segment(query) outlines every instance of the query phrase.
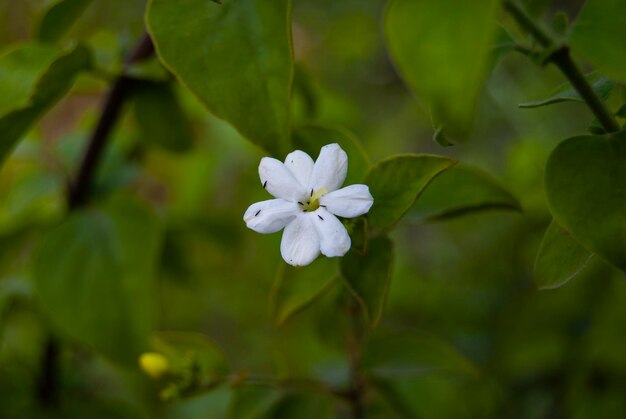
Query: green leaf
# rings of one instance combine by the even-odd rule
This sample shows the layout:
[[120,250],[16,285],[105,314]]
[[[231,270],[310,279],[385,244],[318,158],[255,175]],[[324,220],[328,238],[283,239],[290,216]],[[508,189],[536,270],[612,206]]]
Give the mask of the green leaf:
[[270,387],[254,386],[246,386],[237,389],[229,413],[229,419],[327,419],[336,418],[335,409],[331,399],[327,395],[311,391],[306,392],[278,390]]
[[329,396],[321,393],[311,392],[304,392],[291,392],[285,395],[275,407],[266,415],[267,419],[291,419],[295,418],[304,419],[334,419],[337,417],[333,403]]
[[125,68],[124,74],[139,81],[145,81],[162,84],[170,83],[172,80],[172,76],[157,57],[149,57],[136,62],[132,63]]
[[4,322],[5,310],[11,307],[11,304],[18,300],[28,301],[32,301],[32,287],[30,283],[24,280],[13,277],[6,278],[3,278],[0,282],[0,328],[4,328]]
[[260,419],[269,417],[267,412],[278,405],[284,395],[284,391],[276,390],[268,387],[260,386],[245,386],[237,389],[231,403],[228,419]]
[[430,221],[444,219],[463,215],[467,213],[491,209],[503,209],[521,211],[520,203],[514,196],[500,185],[486,173],[474,167],[463,165],[457,165],[445,171],[438,176],[429,184],[411,209],[410,214],[416,216],[421,221]]
[[128,363],[135,363],[140,352],[145,350],[155,311],[154,298],[155,284],[153,274],[159,254],[161,230],[160,222],[150,210],[138,202],[118,197],[100,207],[82,210],[72,214],[45,238],[34,259],[34,277],[40,302],[44,311],[54,324],[73,338],[117,361]]
[[603,136],[579,136],[564,141],[551,153],[546,166],[545,179],[548,203],[553,216],[557,222],[586,248],[590,251],[601,256],[622,270],[626,269],[626,183],[626,133],[621,133]]
[[449,139],[444,132],[444,131],[443,127],[438,127],[433,134],[433,141],[434,141],[439,145],[443,147],[449,147],[454,145],[454,142]]
[[290,35],[290,0],[250,0],[228,1],[221,5],[204,0],[151,0],[147,11],[147,25],[161,60],[205,105],[214,114],[232,124],[242,135],[263,148],[275,156],[282,156],[288,152],[291,85],[293,72],[292,51]]
[[574,277],[585,267],[592,256],[592,254],[583,247],[564,230],[553,220],[546,231],[542,241],[535,261],[534,270],[534,279],[536,284],[539,289],[551,289],[560,287],[566,283]]
[[367,243],[369,231],[367,219],[365,215],[363,215],[358,217],[350,219],[344,219],[343,223],[350,236],[351,240],[351,248],[356,250],[361,253],[365,252],[367,248]]
[[622,119],[626,119],[626,105],[622,105],[615,114],[618,117]]
[[[0,131],[3,135],[0,139],[0,162],[4,160],[15,145],[34,123],[45,114],[45,112],[63,97],[73,85],[74,80],[79,73],[89,68],[91,63],[91,55],[85,47],[79,46],[70,52],[55,60],[37,80],[36,84],[27,101],[4,115],[0,116]],[[45,52],[46,58],[49,53]],[[37,62],[41,62],[38,58]]]
[[372,167],[366,177],[366,182],[374,198],[374,203],[368,214],[368,218],[371,226],[386,229],[392,228],[403,216],[413,204],[420,194],[437,175],[454,165],[456,161],[446,157],[422,154],[400,155],[389,158]]
[[150,345],[153,350],[167,357],[174,370],[181,365],[185,366],[191,357],[197,367],[199,373],[203,376],[213,378],[223,378],[229,371],[228,363],[222,350],[211,340],[207,337],[199,333],[190,332],[168,331],[162,331],[151,334]]
[[490,416],[487,412],[493,411],[494,400],[499,393],[494,386],[490,387],[483,382],[472,377],[453,375],[433,374],[414,377],[375,378],[371,380],[371,386],[390,403],[393,409],[399,416],[390,416],[386,411],[384,418],[401,418],[405,419],[422,418],[439,418],[471,419]]
[[[293,90],[294,98],[299,99],[300,103],[302,116],[309,119],[314,119],[318,115],[320,104],[313,77],[303,66],[296,63],[294,71]],[[297,107],[298,101],[294,100],[294,107]],[[294,116],[299,113],[294,112]]]
[[366,253],[362,254],[353,249],[341,260],[341,273],[345,284],[364,309],[369,325],[374,328],[379,322],[382,316],[392,278],[393,258],[393,242],[385,236],[379,236],[369,240]]
[[517,46],[516,42],[510,33],[502,26],[498,25],[496,28],[496,30],[492,47],[491,67],[493,68],[497,64],[509,53],[515,50]]
[[164,382],[164,387],[160,393],[161,398],[169,401],[197,395],[214,389],[226,380],[229,372],[229,367],[224,353],[215,343],[205,336],[199,333],[187,332],[155,332],[150,339],[150,345],[153,351],[164,356],[167,360],[168,370]]
[[595,65],[599,71],[622,82],[626,82],[626,30],[626,17],[623,0],[587,0],[572,26],[570,37],[570,44],[574,50],[582,55]]
[[[474,401],[475,389],[479,389],[479,379],[480,373],[474,364],[449,344],[433,336],[422,333],[409,335],[381,335],[365,340],[363,345],[362,368],[373,388],[380,392],[392,405],[395,411],[403,418],[464,418],[481,417],[485,412],[472,411],[472,405],[467,400]],[[459,400],[451,404],[449,400]]]
[[169,84],[149,82],[142,82],[134,92],[135,115],[139,129],[141,140],[148,144],[152,144],[173,152],[181,152],[189,150],[193,144],[193,139],[190,125],[179,103],[175,93]]
[[386,11],[385,30],[391,56],[400,73],[410,87],[429,104],[437,126],[443,124],[447,129],[457,133],[462,133],[470,127],[477,98],[487,74],[496,26],[497,0],[478,0],[474,1],[458,0],[393,0]]
[[333,128],[315,125],[303,125],[294,130],[292,139],[294,148],[299,149],[307,153],[314,159],[318,156],[321,148],[325,145],[333,143],[339,144],[346,152],[348,156],[348,173],[346,179],[345,184],[361,183],[370,165],[369,159],[360,143],[350,132],[340,129]]
[[338,275],[337,259],[321,257],[306,267],[294,267],[281,263],[278,269],[275,282],[270,295],[270,308],[274,319],[277,324],[282,325],[292,316],[314,302],[332,287]]
[[597,118],[593,118],[587,129],[588,132],[595,135],[602,135],[607,133],[607,132],[604,127]]
[[[570,83],[565,83],[556,88],[549,98],[533,101],[525,102],[518,105],[521,108],[533,108],[564,102],[584,102],[576,90],[572,87]],[[602,76],[595,77],[588,77],[592,82],[592,88],[602,99],[606,100],[615,86],[615,83],[611,80]]]
[[72,26],[75,21],[81,16],[87,7],[91,4],[93,0],[59,0],[48,8],[39,24],[37,36],[38,40],[51,43],[56,42],[63,37]]
[[55,47],[33,43],[28,43],[0,56],[0,91],[3,93],[0,96],[0,115],[3,115],[12,110],[27,105],[29,97],[31,96],[37,81],[49,67],[59,55],[59,50]]
[[566,13],[562,11],[558,11],[553,18],[552,25],[555,32],[560,34],[564,34],[567,32],[569,24],[569,18]]
[[362,367],[367,373],[379,378],[404,378],[420,376],[432,373],[457,374],[476,377],[479,373],[475,365],[449,344],[433,336],[425,334],[417,335],[386,335],[366,340],[363,347]]

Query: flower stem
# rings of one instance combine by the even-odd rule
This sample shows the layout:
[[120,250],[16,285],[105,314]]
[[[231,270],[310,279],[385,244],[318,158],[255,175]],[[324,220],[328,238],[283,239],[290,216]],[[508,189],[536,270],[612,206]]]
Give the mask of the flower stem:
[[[145,34],[141,40],[127,58],[122,72],[116,79],[106,99],[98,122],[91,136],[85,153],[79,167],[75,181],[71,184],[67,192],[67,201],[70,211],[76,209],[87,200],[92,179],[111,132],[120,114],[122,106],[132,90],[134,80],[125,75],[125,71],[130,65],[154,55],[153,44],[148,34]],[[51,333],[47,339],[41,357],[41,363],[38,381],[38,394],[41,405],[47,407],[53,407],[58,404],[59,394],[59,359],[60,345],[58,339]]]
[[573,62],[568,45],[561,45],[550,36],[550,34],[534,21],[522,7],[514,0],[504,0],[504,9],[511,15],[518,25],[531,34],[536,41],[543,47],[545,52],[550,53],[545,62],[551,62],[558,67],[581,97],[598,120],[606,132],[618,132],[621,128],[615,118],[606,105],[593,89],[578,66]]
[[38,383],[38,396],[40,404],[45,407],[54,407],[58,405],[59,398],[58,379],[58,370],[59,342],[51,333],[47,339],[44,346],[42,355],[41,368]]
[[130,65],[154,55],[154,47],[149,35],[145,34],[126,60],[122,72],[116,79],[105,101],[100,118],[91,136],[75,180],[70,186],[68,196],[68,202],[70,209],[76,208],[85,202],[88,197],[89,188],[100,158],[107,142],[109,136],[117,121],[124,103],[132,90],[135,80],[125,75],[125,71]]
[[350,405],[351,413],[351,419],[363,419],[365,416],[363,401],[364,391],[364,379],[360,371],[361,349],[361,345],[364,332],[361,316],[361,309],[357,301],[351,298],[348,309],[350,324],[350,332],[347,343],[350,372],[350,383],[348,391],[346,393],[346,397]]

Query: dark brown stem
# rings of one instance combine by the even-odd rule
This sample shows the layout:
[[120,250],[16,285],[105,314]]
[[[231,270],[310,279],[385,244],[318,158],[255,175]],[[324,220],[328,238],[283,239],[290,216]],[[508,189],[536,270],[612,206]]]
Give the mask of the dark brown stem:
[[[134,50],[130,53],[125,61],[122,73],[118,76],[106,98],[100,118],[91,136],[78,170],[77,176],[70,186],[67,193],[67,200],[70,211],[75,209],[87,201],[90,187],[94,174],[111,132],[120,114],[123,105],[132,90],[134,80],[126,76],[125,72],[129,66],[153,55],[154,51],[153,44],[148,34],[145,34]],[[41,405],[47,407],[53,407],[57,405],[59,400],[59,370],[58,359],[60,350],[57,338],[51,334],[47,340],[42,355],[40,375],[38,381],[38,394]]]
[[145,34],[134,50],[127,56],[122,74],[118,76],[106,98],[100,118],[91,136],[76,177],[69,188],[68,199],[68,204],[71,210],[86,202],[94,174],[110,134],[117,121],[124,103],[132,90],[135,80],[125,75],[125,71],[130,65],[154,55],[154,47],[149,35]]
[[58,366],[59,346],[58,342],[54,336],[50,335],[46,342],[43,350],[41,368],[38,384],[38,397],[41,405],[45,407],[53,407],[57,406],[59,400],[58,381]]
[[348,307],[350,326],[350,332],[347,343],[347,348],[350,370],[350,383],[349,388],[345,395],[350,405],[352,419],[362,419],[365,417],[363,396],[364,396],[364,379],[361,373],[360,365],[361,359],[361,346],[364,330],[361,314],[361,309],[358,303],[352,298]]
[[539,25],[530,17],[523,7],[518,4],[515,0],[504,0],[504,7],[505,9],[523,29],[530,33],[533,37],[544,49],[549,54],[544,62],[550,62],[557,66],[575,89],[607,133],[620,131],[620,126],[614,116],[606,105],[596,93],[580,69],[574,62],[571,57],[569,49],[566,45],[560,45]]
[[567,78],[574,87],[603,127],[606,132],[616,132],[620,130],[620,126],[606,105],[593,89],[583,74],[573,60],[567,46],[563,46],[552,54],[550,61],[556,65]]

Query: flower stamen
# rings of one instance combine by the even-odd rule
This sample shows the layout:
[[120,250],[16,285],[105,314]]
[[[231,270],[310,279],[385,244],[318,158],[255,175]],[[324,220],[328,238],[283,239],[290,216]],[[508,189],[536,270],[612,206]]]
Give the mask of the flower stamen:
[[316,210],[320,207],[319,198],[329,191],[325,188],[321,188],[315,192],[312,188],[310,195],[310,199],[307,199],[304,204],[300,202],[298,202],[302,207],[304,212],[311,212]]

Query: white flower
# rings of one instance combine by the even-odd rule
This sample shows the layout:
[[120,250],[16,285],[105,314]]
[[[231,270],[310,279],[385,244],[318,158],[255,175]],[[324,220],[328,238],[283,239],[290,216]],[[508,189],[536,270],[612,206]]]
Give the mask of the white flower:
[[315,163],[307,153],[297,150],[287,156],[284,164],[277,159],[266,157],[261,160],[259,167],[259,173],[262,185],[275,199],[255,203],[248,208],[243,218],[249,228],[260,233],[273,233],[285,228],[280,248],[283,259],[289,264],[295,266],[308,265],[318,257],[320,253],[328,257],[342,256],[350,249],[351,241],[346,229],[336,216],[351,218],[367,213],[374,202],[367,185],[357,184],[339,189],[344,182],[347,172],[347,154],[338,144],[330,144],[321,148],[319,156]]

